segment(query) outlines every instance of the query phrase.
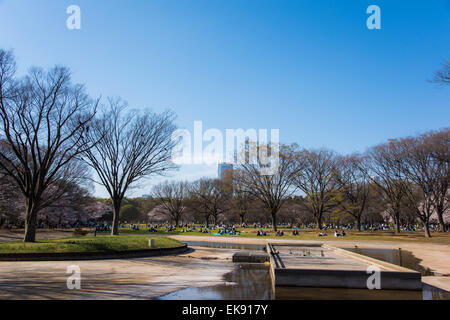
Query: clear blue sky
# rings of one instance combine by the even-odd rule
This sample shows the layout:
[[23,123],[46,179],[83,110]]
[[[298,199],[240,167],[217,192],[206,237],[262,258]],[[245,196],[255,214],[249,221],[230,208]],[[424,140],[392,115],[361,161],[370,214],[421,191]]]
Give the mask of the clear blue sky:
[[[138,1],[76,0],[0,0],[0,47],[14,49],[22,74],[32,65],[48,67],[59,63],[73,69],[75,81],[85,83],[92,96],[121,96],[136,108],[147,107],[157,111],[169,108],[177,113],[179,127],[192,130],[194,120],[202,120],[205,129],[272,128],[280,129],[280,140],[286,143],[296,142],[306,147],[327,147],[342,153],[361,151],[372,145],[397,137],[449,126],[450,114],[450,90],[426,82],[443,62],[450,59],[450,0],[421,1],[307,0],[154,0]],[[184,166],[175,177],[192,179],[203,176],[216,176],[216,166]],[[66,8],[72,4],[80,5],[82,16],[82,30],[72,32],[66,28]],[[366,26],[366,8],[373,3],[381,7],[382,30],[368,30]],[[138,195],[150,191],[150,184],[145,183],[131,194]]]

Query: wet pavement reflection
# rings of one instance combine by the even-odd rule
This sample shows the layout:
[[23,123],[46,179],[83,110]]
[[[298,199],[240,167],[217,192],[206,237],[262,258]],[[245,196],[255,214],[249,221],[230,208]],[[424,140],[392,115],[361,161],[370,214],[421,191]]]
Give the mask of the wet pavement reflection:
[[425,284],[422,291],[390,290],[376,290],[333,288],[310,288],[288,287],[280,287],[272,288],[272,284],[269,272],[269,267],[256,264],[240,264],[236,266],[234,271],[225,275],[224,279],[225,283],[217,286],[201,288],[189,288],[177,291],[161,297],[158,299],[165,300],[275,300],[382,300],[450,300],[450,293]]
[[[194,288],[186,288],[160,297],[161,300],[272,300],[320,300],[324,299],[331,300],[450,300],[450,293],[435,287],[425,284],[422,291],[390,290],[376,290],[333,288],[315,288],[281,287],[273,288],[268,266],[259,264],[237,264],[232,272],[224,275],[224,284],[212,287]],[[411,252],[403,250],[379,249],[358,249],[349,249],[355,252],[421,272],[425,276],[433,275],[432,271],[419,265],[421,260],[413,256]],[[247,250],[252,249],[247,245],[209,243],[202,246],[222,248],[243,249]],[[254,246],[253,250],[261,250],[260,246]]]
[[410,252],[405,250],[397,249],[390,249],[360,248],[357,247],[353,248],[345,248],[346,250],[370,257],[387,262],[410,269],[420,272],[424,276],[432,276],[437,275],[428,268],[424,267],[420,265],[421,260],[417,258]]

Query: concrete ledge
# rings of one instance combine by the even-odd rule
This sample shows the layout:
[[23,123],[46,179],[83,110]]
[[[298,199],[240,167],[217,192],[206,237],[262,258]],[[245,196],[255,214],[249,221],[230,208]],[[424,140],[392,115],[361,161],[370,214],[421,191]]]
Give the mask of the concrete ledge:
[[114,259],[137,258],[157,256],[161,256],[186,252],[189,247],[185,244],[181,246],[170,248],[143,249],[141,250],[117,251],[103,252],[75,252],[53,253],[0,253],[0,261],[67,261],[90,260],[105,260]]
[[[312,269],[309,263],[309,257],[302,258],[305,262],[296,265],[292,265],[292,261],[286,266],[284,261],[285,253],[282,259],[277,249],[271,244],[267,244],[267,251],[270,257],[270,270],[273,286],[289,286],[308,287],[341,288],[368,289],[367,284],[367,280],[371,275],[366,270],[349,268],[343,269],[338,259],[335,264],[326,257],[319,259],[324,261],[315,263],[327,265],[323,268]],[[348,260],[350,258],[366,266],[375,265],[381,267],[380,278],[381,289],[398,290],[422,290],[421,274],[415,271],[361,255],[341,249],[335,248],[327,245],[323,245],[324,250],[331,251]],[[283,251],[283,247],[280,247],[280,251]]]
[[[363,271],[349,270],[324,270],[302,269],[284,269],[274,268],[273,272],[274,278],[274,284],[277,286],[289,286],[312,287],[344,288],[367,289],[367,280],[370,275]],[[421,278],[414,273],[407,273],[391,271],[381,271],[381,289],[398,290],[422,290]]]
[[238,262],[259,263],[264,263],[270,261],[269,256],[267,253],[261,252],[243,251],[239,251],[234,254],[232,260],[234,262]]
[[450,277],[438,276],[424,276],[426,277],[422,277],[422,282],[427,285],[435,287],[447,292],[449,301],[450,299]]
[[324,244],[323,246],[324,248],[332,250],[338,253],[358,260],[366,263],[371,264],[377,265],[385,268],[401,272],[403,272],[418,273],[419,272],[413,270],[390,263],[376,259],[366,256],[353,252],[343,249]]

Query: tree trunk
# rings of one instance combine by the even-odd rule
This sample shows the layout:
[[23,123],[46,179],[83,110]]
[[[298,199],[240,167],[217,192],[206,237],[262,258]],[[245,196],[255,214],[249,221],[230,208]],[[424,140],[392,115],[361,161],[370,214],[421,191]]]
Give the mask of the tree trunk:
[[33,200],[29,199],[26,204],[25,230],[24,238],[23,242],[35,242],[36,230],[36,223],[38,210],[36,209],[37,205]]
[[424,230],[426,239],[427,238],[431,238],[431,234],[429,228],[429,222],[425,222],[424,225]]
[[240,214],[241,225],[245,224],[244,223],[244,220],[245,214]]
[[400,214],[399,212],[395,212],[394,215],[394,217],[395,233],[398,234],[400,233]]
[[397,221],[394,223],[395,227],[395,233],[398,234],[401,232],[400,229],[400,222]]
[[437,210],[437,213],[439,225],[439,232],[446,232],[445,225],[443,217],[443,212],[440,211],[442,210]]
[[119,199],[113,199],[113,217],[111,233],[112,236],[117,235],[119,235],[119,220],[120,214],[121,200]]
[[316,215],[316,227],[318,230],[322,230],[322,220],[321,215]]
[[395,206],[393,211],[393,215],[391,215],[391,216],[394,221],[394,230],[396,234],[400,233],[400,211],[399,206]]
[[361,216],[359,216],[361,215],[357,216],[356,221],[356,225],[357,231],[361,231]]
[[274,232],[277,232],[277,225],[276,216],[276,212],[272,212],[271,214],[272,224],[272,228]]

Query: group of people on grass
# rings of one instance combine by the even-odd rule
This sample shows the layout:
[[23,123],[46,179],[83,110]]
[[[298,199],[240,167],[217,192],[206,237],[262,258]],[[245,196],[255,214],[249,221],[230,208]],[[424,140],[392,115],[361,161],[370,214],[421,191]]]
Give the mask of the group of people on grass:
[[[343,230],[340,232],[339,233],[337,229],[334,234],[335,237],[344,237],[347,235],[345,231]],[[257,236],[267,236],[267,233],[261,229],[257,231]],[[284,236],[285,235],[283,230],[278,230],[275,234],[275,236],[280,237]],[[292,236],[299,236],[300,234],[298,230],[296,229],[292,231]],[[321,232],[317,235],[320,237],[327,236],[327,233]]]
[[233,224],[232,226],[224,226],[220,227],[220,228],[217,234],[215,235],[239,235],[241,234],[236,228]]
[[[183,233],[195,233],[219,235],[240,235],[243,233],[238,230],[239,227],[246,228],[252,228],[243,222],[242,225],[226,224],[220,224],[208,226],[204,225],[196,225],[192,223],[186,223],[176,226],[167,222],[165,223],[147,224],[146,231],[155,233],[159,231],[170,233],[176,232]],[[352,228],[354,226],[350,225],[324,224],[321,232],[316,236],[320,237],[327,236],[327,231],[332,231],[334,228],[334,237],[346,237],[347,235],[345,231]],[[305,228],[290,224],[285,226],[282,230],[275,232],[275,236],[280,237],[285,236],[286,229],[291,229],[289,231],[292,236],[300,236],[300,231]],[[266,229],[271,229],[271,224],[253,223],[253,227],[259,229],[256,233],[257,236],[268,236],[270,231],[263,231]],[[112,226],[105,223],[99,224],[91,223],[91,227],[95,228],[95,232],[109,232]],[[119,228],[125,228],[137,231],[146,227],[138,224],[120,224]],[[368,229],[374,231],[379,230],[391,230],[393,226],[386,224],[381,224],[375,228]],[[416,231],[415,226],[400,228],[406,231]],[[438,227],[433,225],[429,228],[432,230],[438,230]],[[362,230],[366,229],[362,225]]]
[[346,235],[345,231],[343,230],[342,229],[342,233],[340,233],[336,230],[334,234],[335,237],[345,237]]

